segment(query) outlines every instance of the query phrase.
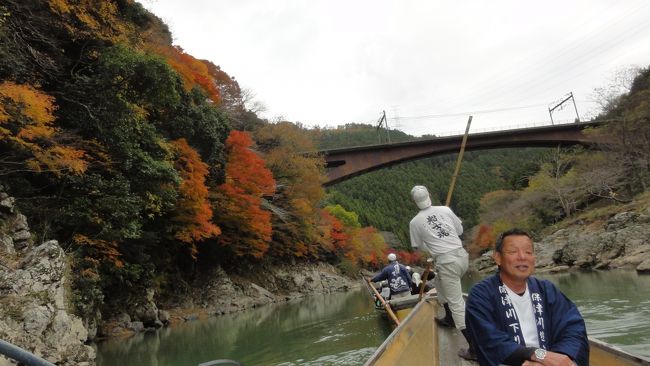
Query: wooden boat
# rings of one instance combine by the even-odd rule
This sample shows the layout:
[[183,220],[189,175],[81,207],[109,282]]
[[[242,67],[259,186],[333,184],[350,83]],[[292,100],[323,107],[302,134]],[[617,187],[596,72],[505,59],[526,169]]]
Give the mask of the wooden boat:
[[[438,327],[434,319],[438,312],[438,304],[435,297],[431,296],[418,303],[415,307],[393,332],[388,337],[365,364],[365,366],[390,366],[394,365],[415,366],[423,365],[430,366],[456,366],[474,366],[478,363],[465,360],[457,356],[458,349],[468,346],[461,333],[454,329]],[[590,338],[590,366],[650,366],[650,360],[634,355],[601,341]]]
[[[406,296],[404,297],[392,299],[379,299],[381,290],[371,288],[373,285],[365,280],[362,275],[362,282],[367,289],[374,303],[375,309],[380,312],[388,315],[388,310],[393,312],[399,322],[403,321],[417,304],[420,298],[419,294]],[[388,304],[390,310],[389,310],[384,306],[384,302]]]

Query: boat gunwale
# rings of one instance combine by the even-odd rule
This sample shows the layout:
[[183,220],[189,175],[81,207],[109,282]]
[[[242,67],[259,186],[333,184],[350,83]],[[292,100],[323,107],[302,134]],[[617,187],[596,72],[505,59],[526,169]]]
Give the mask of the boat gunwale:
[[[416,316],[417,311],[420,307],[424,306],[424,302],[437,301],[437,295],[432,295],[426,297],[416,305],[402,322],[391,333],[382,343],[372,355],[364,364],[364,366],[370,366],[375,364],[381,357],[386,350],[388,346],[393,340],[397,338],[402,329],[406,327],[412,317]],[[611,344],[599,339],[591,337],[588,337],[590,348],[595,347],[602,351],[624,360],[640,366],[650,366],[650,359],[643,356],[634,354],[624,350],[618,346]],[[463,294],[466,299],[467,294]]]
[[377,360],[381,357],[386,350],[388,345],[396,338],[401,331],[402,328],[405,328],[410,321],[412,317],[415,317],[416,312],[420,307],[425,306],[424,302],[437,301],[437,296],[428,296],[419,301],[416,305],[401,323],[391,333],[382,343],[375,351],[372,355],[366,362],[363,366],[367,366],[375,364]]
[[621,358],[631,361],[640,365],[650,366],[650,359],[640,355],[636,355],[624,350],[618,346],[611,344],[599,339],[591,337],[588,337],[590,347],[595,347],[599,349],[609,353]]

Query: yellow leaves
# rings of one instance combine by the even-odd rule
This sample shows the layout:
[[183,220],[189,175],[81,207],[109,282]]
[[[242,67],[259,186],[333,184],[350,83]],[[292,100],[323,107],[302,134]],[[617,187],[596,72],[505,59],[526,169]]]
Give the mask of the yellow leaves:
[[150,192],[146,192],[145,201],[146,202],[145,206],[145,210],[149,219],[153,219],[153,218],[162,214],[163,206],[163,202],[162,198]]
[[53,126],[55,117],[53,113],[56,109],[54,98],[28,84],[16,84],[5,80],[0,86],[0,122],[3,126],[0,130],[0,136],[5,143],[12,143],[15,147],[30,153],[33,157],[25,162],[27,167],[37,172],[50,171],[59,176],[62,172],[68,172],[74,174],[83,174],[89,165],[85,160],[86,153],[82,150],[73,147],[60,145],[54,140],[59,130]]
[[137,37],[135,26],[131,23],[122,19],[119,12],[116,2],[112,1],[78,0],[79,1],[57,0],[48,0],[47,2],[51,10],[58,15],[59,20],[63,22],[65,27],[72,37],[77,38],[81,38],[85,37],[109,40],[115,43],[122,42],[127,43]]
[[8,121],[10,117],[10,116],[6,111],[3,105],[0,105],[0,124]]
[[3,99],[0,109],[0,123],[7,122],[10,118],[5,105],[5,100],[9,100],[13,105],[18,106],[21,110],[22,114],[37,123],[43,125],[51,124],[55,118],[53,115],[55,109],[54,102],[54,98],[26,84],[16,84],[12,82],[5,81],[0,86],[0,99]]
[[18,137],[30,141],[34,141],[40,139],[49,139],[54,135],[55,131],[52,127],[45,125],[30,125],[21,130],[18,134]]
[[77,175],[84,173],[88,167],[88,163],[84,160],[85,152],[71,147],[57,145],[41,150],[34,151],[35,158],[38,165],[37,171],[44,167],[48,170],[58,175],[63,171],[67,171]]
[[65,13],[70,13],[70,8],[65,0],[50,0],[49,3],[51,9],[56,12],[60,14]]

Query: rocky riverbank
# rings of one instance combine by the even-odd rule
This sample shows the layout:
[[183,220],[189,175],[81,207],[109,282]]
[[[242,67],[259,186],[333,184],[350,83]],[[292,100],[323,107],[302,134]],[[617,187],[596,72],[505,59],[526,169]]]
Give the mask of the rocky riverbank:
[[[41,357],[59,365],[76,365],[81,366],[94,364],[95,353],[92,347],[85,345],[88,335],[81,319],[70,312],[68,304],[69,284],[65,254],[56,241],[52,240],[35,246],[25,216],[15,211],[13,198],[9,197],[0,187],[0,339],[24,348]],[[9,361],[0,356],[0,365],[10,365]]]
[[[616,269],[621,268],[634,269],[640,273],[650,273],[650,208],[647,207],[641,210],[620,212],[605,220],[600,220],[588,223],[581,222],[566,228],[558,230],[534,243],[536,252],[538,272],[558,272],[579,269]],[[489,251],[473,261],[472,266],[475,270],[483,273],[495,271],[496,266]]]
[[347,291],[360,285],[358,281],[344,276],[332,265],[321,263],[306,264],[301,263],[293,265],[264,266],[239,273],[227,273],[223,268],[218,267],[192,284],[192,289],[181,301],[165,300],[156,301],[153,291],[148,292],[145,301],[133,307],[130,312],[125,311],[113,318],[105,320],[97,333],[99,337],[109,337],[130,335],[136,332],[151,330],[165,325],[194,320],[241,311],[273,303],[284,302],[293,299],[313,295]]

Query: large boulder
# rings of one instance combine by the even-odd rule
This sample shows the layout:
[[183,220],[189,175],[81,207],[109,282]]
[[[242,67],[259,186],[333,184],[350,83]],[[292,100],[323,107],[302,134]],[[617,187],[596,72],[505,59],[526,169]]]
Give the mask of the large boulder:
[[30,250],[26,250],[23,256],[18,256],[9,268],[0,267],[0,295],[3,300],[0,305],[0,338],[25,349],[57,365],[75,365],[93,361],[95,356],[93,348],[84,344],[89,336],[80,318],[68,312],[66,301],[66,281],[64,274],[66,266],[64,253],[56,241],[48,241]]
[[650,258],[648,258],[638,265],[636,269],[638,273],[650,273]]
[[68,311],[67,292],[69,285],[65,276],[67,267],[65,253],[54,239],[35,246],[25,217],[16,211],[13,198],[9,197],[0,186],[0,338],[58,365],[87,365],[94,362],[95,354],[93,348],[84,344],[88,336],[81,319]]

